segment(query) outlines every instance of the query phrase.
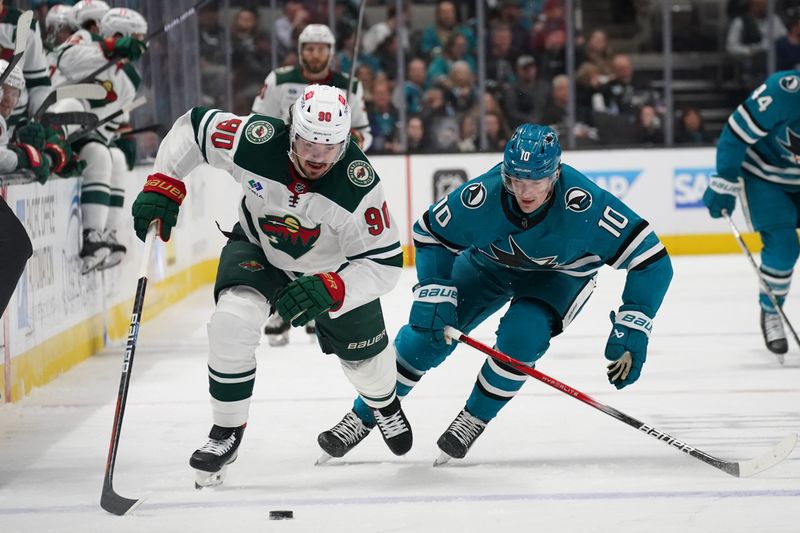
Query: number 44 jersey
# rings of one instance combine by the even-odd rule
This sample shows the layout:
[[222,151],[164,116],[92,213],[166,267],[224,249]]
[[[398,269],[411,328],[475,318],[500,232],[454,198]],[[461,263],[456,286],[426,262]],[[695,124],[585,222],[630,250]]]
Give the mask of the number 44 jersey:
[[289,128],[280,119],[259,115],[240,116],[198,106],[179,118],[161,144],[153,170],[181,180],[202,162],[226,171],[241,185],[243,195],[239,205],[239,223],[250,242],[261,246],[269,263],[284,271],[291,277],[330,271],[338,272],[346,287],[344,304],[330,315],[335,318],[390,291],[397,283],[404,262],[397,227],[389,213],[381,183],[371,164],[354,142],[350,142],[344,157],[320,179],[309,181],[299,176],[289,158]]
[[556,181],[550,199],[534,213],[526,215],[519,210],[513,197],[504,187],[499,164],[487,172],[463,185],[429,208],[414,226],[418,277],[450,278],[451,259],[448,264],[447,256],[470,250],[477,261],[493,268],[505,268],[529,271],[553,271],[575,277],[593,276],[605,264],[617,269],[627,269],[628,273],[623,299],[624,304],[635,305],[652,313],[659,308],[671,278],[671,267],[665,248],[648,224],[620,200],[596,185],[574,168],[562,163],[560,178]]

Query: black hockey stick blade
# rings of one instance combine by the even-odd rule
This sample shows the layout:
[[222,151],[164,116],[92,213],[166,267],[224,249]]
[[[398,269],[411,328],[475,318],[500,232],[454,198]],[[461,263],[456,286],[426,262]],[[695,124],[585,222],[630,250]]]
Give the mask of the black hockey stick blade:
[[447,326],[444,334],[451,339],[464,343],[489,356],[512,366],[517,370],[530,376],[652,437],[734,477],[749,477],[776,465],[785,459],[792,451],[797,443],[798,435],[794,433],[789,434],[767,452],[753,459],[742,461],[729,461],[715,457],[684,442],[654,427],[601,402],[582,392],[466,335],[454,328]]
[[126,498],[116,493],[113,488],[109,479],[106,477],[101,496],[101,506],[105,511],[118,516],[123,516],[135,510],[145,499],[132,499]]
[[98,116],[92,112],[80,111],[74,111],[70,112],[55,113],[49,112],[42,114],[39,120],[42,125],[46,127],[58,127],[68,125],[79,125],[85,128],[93,126],[99,121]]
[[14,68],[20,61],[27,47],[28,41],[32,34],[31,25],[33,18],[33,12],[29,10],[21,14],[17,21],[14,53],[6,70],[0,76],[0,86],[4,83]]

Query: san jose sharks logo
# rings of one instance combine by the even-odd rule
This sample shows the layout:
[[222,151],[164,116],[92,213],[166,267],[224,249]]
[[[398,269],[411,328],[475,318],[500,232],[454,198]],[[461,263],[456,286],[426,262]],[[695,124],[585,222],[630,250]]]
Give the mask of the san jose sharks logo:
[[524,270],[538,270],[544,267],[548,267],[552,268],[558,266],[557,256],[552,256],[541,258],[530,258],[515,241],[513,236],[509,236],[508,240],[511,251],[510,253],[503,250],[493,244],[490,243],[491,253],[481,250],[485,254],[494,260],[509,267]]
[[487,195],[487,191],[482,183],[474,183],[464,188],[461,193],[461,201],[464,206],[470,209],[474,209],[480,207],[484,202]]
[[788,153],[783,155],[783,157],[791,161],[795,164],[800,164],[800,135],[799,135],[789,128],[786,128],[786,140],[777,139],[780,144]]
[[267,235],[271,245],[276,249],[286,253],[296,260],[313,248],[320,235],[320,225],[310,228],[303,227],[295,216],[289,215],[283,217],[268,215],[258,219],[260,229]]
[[592,204],[592,197],[589,192],[577,187],[571,187],[565,194],[565,198],[564,200],[566,209],[576,212],[582,212],[587,210]]

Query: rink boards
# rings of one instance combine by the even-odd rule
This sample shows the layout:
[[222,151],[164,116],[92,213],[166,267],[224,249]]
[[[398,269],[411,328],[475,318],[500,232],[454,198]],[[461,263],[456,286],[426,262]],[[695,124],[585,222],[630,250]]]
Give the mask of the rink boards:
[[[14,401],[101,349],[108,341],[122,338],[127,332],[132,300],[138,274],[141,244],[131,231],[118,236],[129,252],[121,266],[102,274],[79,275],[78,256],[81,229],[78,180],[53,180],[44,185],[32,184],[7,187],[5,198],[31,234],[34,252],[0,327],[0,394],[5,402]],[[724,222],[710,218],[702,204],[702,195],[714,166],[714,150],[710,148],[670,149],[583,151],[565,153],[564,162],[582,171],[600,186],[614,193],[650,222],[672,254],[726,253],[739,251]],[[227,230],[236,220],[240,188],[226,173],[202,166],[187,178],[187,196],[171,240],[167,243],[157,242],[151,261],[144,320],[152,317],[199,286],[214,281],[216,260],[224,240],[215,223]],[[499,154],[439,154],[407,156],[378,156],[370,158],[383,183],[393,218],[399,226],[407,265],[413,264],[411,229],[414,221],[434,200],[460,184],[483,173],[500,161]],[[126,184],[125,212],[129,213],[131,204],[151,169],[138,166]],[[743,229],[747,227],[739,209],[734,217]],[[753,249],[759,246],[756,235],[746,236]]]

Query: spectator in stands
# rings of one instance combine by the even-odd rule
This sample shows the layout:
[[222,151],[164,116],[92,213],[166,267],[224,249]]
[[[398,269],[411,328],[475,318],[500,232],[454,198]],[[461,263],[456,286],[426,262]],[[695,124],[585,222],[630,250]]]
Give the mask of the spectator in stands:
[[663,144],[664,138],[661,120],[653,105],[643,105],[638,112],[638,118],[636,124],[636,134],[638,143],[648,145]]
[[538,53],[539,74],[542,79],[550,80],[555,76],[566,73],[566,32],[563,30],[557,30],[548,33],[545,41],[543,50]]
[[372,100],[372,95],[373,85],[376,79],[376,74],[372,67],[367,64],[358,64],[356,68],[355,75],[356,79],[363,85],[363,94],[365,103]]
[[753,85],[755,80],[763,78],[766,73],[766,51],[777,39],[786,35],[786,28],[777,14],[772,18],[773,30],[772,40],[770,39],[767,6],[767,0],[749,0],[746,12],[732,21],[727,35],[726,50],[741,63],[742,70],[741,75],[743,83],[748,86]]
[[[277,43],[277,55],[279,63],[284,64],[283,60],[288,53],[295,52],[297,44],[297,37],[305,26],[310,22],[310,14],[305,8],[299,0],[286,0],[283,9],[283,15],[274,21],[273,28]],[[287,64],[294,66],[297,62],[296,58]],[[263,66],[259,70],[260,73],[264,70]]]
[[465,60],[468,64],[472,73],[475,74],[477,70],[475,60],[468,52],[468,43],[466,38],[460,33],[454,33],[449,36],[443,51],[433,59],[428,67],[426,83],[429,86],[440,84],[446,85],[449,75],[451,66],[457,61]]
[[[336,47],[338,51],[336,55],[336,64],[341,72],[349,75],[352,65],[352,59],[355,46],[355,31],[351,29],[346,29],[338,36]],[[370,67],[373,75],[381,71],[381,65],[379,60],[371,54],[367,54],[360,50],[358,60],[358,65],[366,65]]]
[[424,122],[424,128],[433,151],[456,151],[459,137],[459,127],[453,111],[446,101],[444,90],[438,87],[434,87],[426,90],[423,110]]
[[476,83],[467,61],[456,61],[452,66],[445,91],[445,97],[450,107],[458,114],[464,113],[472,109],[477,101]]
[[[576,72],[576,115],[580,120],[584,121],[588,124],[593,124],[594,122],[592,117],[595,106],[599,108],[604,107],[601,89],[608,78],[602,75],[598,66],[594,63],[589,61],[584,61]],[[594,103],[597,99],[597,105]]]
[[[553,78],[551,85],[551,93],[546,104],[537,121],[538,123],[549,125],[558,132],[561,137],[567,134],[567,118],[568,112],[567,108],[569,99],[569,78],[562,74]],[[577,140],[584,143],[597,140],[597,132],[587,124],[576,117],[576,122],[573,131]]]
[[476,120],[474,114],[466,114],[462,116],[460,123],[460,137],[458,143],[458,151],[468,153],[474,152],[478,150],[478,130]]
[[467,50],[470,54],[474,52],[476,43],[473,31],[467,26],[459,25],[458,15],[455,3],[448,0],[440,0],[437,4],[435,13],[436,13],[435,23],[425,29],[422,35],[420,46],[420,52],[426,58],[431,59],[441,53],[443,47],[452,33],[461,33],[467,39]]
[[503,151],[505,145],[509,138],[509,134],[503,123],[502,117],[497,112],[490,112],[485,115],[483,123],[487,140],[487,151]]
[[405,86],[396,86],[393,96],[393,103],[395,107],[400,108],[405,100],[406,109],[409,114],[418,114],[422,112],[422,104],[424,91],[426,87],[426,74],[427,68],[424,60],[417,58],[413,58],[407,64]]
[[523,25],[522,21],[523,19],[522,0],[501,0],[499,7],[498,20],[509,28],[511,32],[512,40],[511,50],[522,51],[527,45],[528,31]]
[[539,81],[535,57],[528,55],[521,55],[516,62],[516,82],[506,87],[503,100],[503,108],[508,119],[510,128],[514,129],[522,123],[535,121],[535,114],[542,109],[546,96],[547,87],[544,83]]
[[595,30],[590,35],[584,46],[580,47],[578,56],[575,61],[579,68],[585,63],[589,63],[597,66],[597,73],[600,77],[600,84],[607,82],[611,77],[613,73],[612,62],[613,58],[613,54],[609,45],[607,34],[602,30]]
[[271,54],[270,49],[270,39],[265,33],[259,30],[259,19],[258,12],[253,8],[242,8],[236,14],[231,29],[232,64],[233,68],[235,93],[233,113],[244,115],[249,113],[252,100],[258,92],[262,84],[261,74]]
[[778,71],[783,70],[800,69],[800,15],[792,15],[787,23],[788,33],[776,41],[776,68]]
[[602,99],[594,99],[594,111],[629,117],[636,117],[641,106],[646,104],[657,105],[659,99],[657,93],[649,89],[638,87],[635,81],[634,70],[629,56],[622,54],[616,54],[612,61],[613,79],[607,83],[601,86]]
[[198,13],[198,25],[201,83],[204,101],[204,105],[212,107],[219,107],[223,104],[222,99],[226,93],[228,77],[225,54],[227,43],[224,42],[224,30],[220,24],[218,8],[215,2],[201,8]]
[[512,33],[510,28],[504,23],[497,23],[490,29],[489,36],[489,45],[487,50],[486,67],[486,76],[487,80],[492,80],[501,87],[506,84],[515,82],[513,64],[514,58],[512,50]]
[[379,79],[374,82],[372,89],[372,98],[367,107],[367,113],[373,138],[370,151],[379,153],[392,152],[394,148],[393,143],[397,134],[396,130],[399,117],[398,110],[391,104],[391,90],[390,83],[384,79]]
[[675,144],[689,144],[700,145],[709,144],[711,141],[710,135],[706,132],[703,118],[698,109],[694,107],[687,107],[682,111],[675,138]]
[[[374,24],[364,33],[361,44],[364,52],[370,54],[375,54],[379,46],[389,37],[393,35],[398,35],[397,28],[398,20],[396,6],[393,2],[387,8],[387,18]],[[412,31],[410,25],[410,2],[404,2],[404,9],[403,18],[406,31],[399,34],[403,40],[403,48],[406,52],[406,55],[410,55],[410,50],[409,37]]]
[[425,134],[425,128],[423,119],[417,115],[413,115],[408,118],[406,124],[407,146],[407,153],[426,153],[430,152],[430,147]]
[[554,32],[566,32],[565,13],[563,0],[547,0],[544,5],[543,10],[532,27],[530,33],[529,45],[534,54],[542,53],[545,49],[547,40],[549,35]]

